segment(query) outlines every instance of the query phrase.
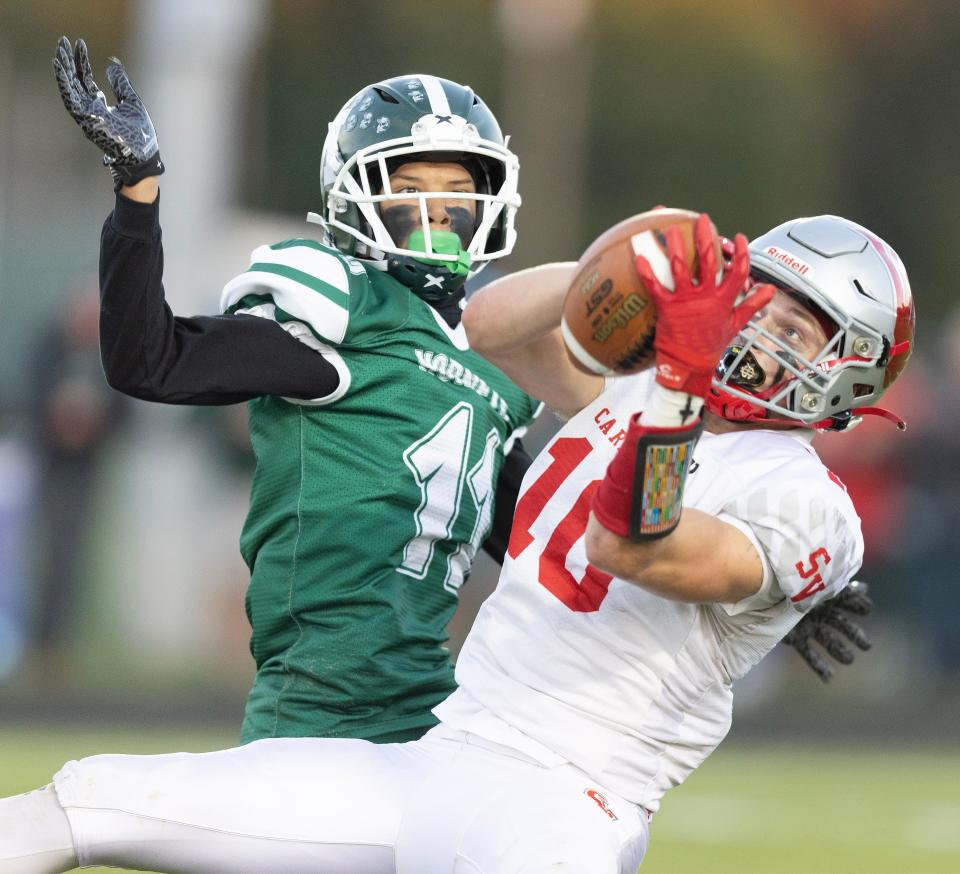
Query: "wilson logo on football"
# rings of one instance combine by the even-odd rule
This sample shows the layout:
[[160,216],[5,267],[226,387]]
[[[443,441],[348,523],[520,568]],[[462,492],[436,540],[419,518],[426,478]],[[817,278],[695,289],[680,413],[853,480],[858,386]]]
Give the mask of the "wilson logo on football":
[[627,327],[632,319],[646,308],[648,302],[636,294],[630,294],[609,316],[599,327],[592,337],[599,343],[605,342],[613,331]]
[[614,821],[618,820],[618,818],[610,808],[606,799],[599,791],[592,789],[587,789],[584,794],[591,798],[610,819]]
[[766,253],[770,256],[789,268],[801,275],[806,275],[811,269],[808,264],[790,253],[781,250],[774,246],[768,246]]

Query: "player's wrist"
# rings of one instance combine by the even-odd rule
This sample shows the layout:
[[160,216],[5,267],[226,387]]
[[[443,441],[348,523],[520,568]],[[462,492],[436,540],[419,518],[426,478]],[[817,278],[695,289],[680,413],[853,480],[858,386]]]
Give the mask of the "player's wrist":
[[117,193],[130,200],[140,203],[149,204],[155,202],[159,193],[159,183],[156,176],[149,176],[135,183],[118,185],[115,189]]
[[636,415],[631,421],[624,441],[610,465],[594,496],[591,508],[597,521],[606,529],[619,536],[639,541],[658,538],[670,534],[679,522],[685,481],[695,445],[703,428],[698,418],[683,427],[667,427],[645,426]]
[[154,200],[136,200],[129,196],[122,190],[116,193],[114,210],[109,220],[114,231],[122,236],[137,240],[148,241],[156,237],[160,233],[159,218],[159,199],[157,195]]
[[695,424],[699,420],[704,402],[701,396],[668,388],[657,382],[650,394],[639,417],[639,424],[646,428],[668,429],[685,428]]
[[130,193],[143,190],[147,197],[152,190],[154,199],[158,188],[157,177],[163,173],[165,168],[158,151],[145,160],[130,165],[112,161],[105,157],[104,162],[114,179],[115,191],[122,191],[127,196],[137,200],[143,199]]
[[702,399],[706,397],[709,391],[713,376],[713,367],[705,367],[701,364],[693,364],[683,361],[680,357],[658,348],[656,356],[655,373],[656,383],[666,389],[681,393],[690,394]]

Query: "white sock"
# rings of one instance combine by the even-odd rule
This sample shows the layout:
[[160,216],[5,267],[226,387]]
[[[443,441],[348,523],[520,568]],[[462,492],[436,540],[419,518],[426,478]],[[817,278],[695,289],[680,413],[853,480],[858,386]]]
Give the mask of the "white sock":
[[57,874],[77,868],[78,862],[74,850],[73,837],[67,816],[59,801],[54,788],[51,784],[41,789],[0,800],[0,874]]

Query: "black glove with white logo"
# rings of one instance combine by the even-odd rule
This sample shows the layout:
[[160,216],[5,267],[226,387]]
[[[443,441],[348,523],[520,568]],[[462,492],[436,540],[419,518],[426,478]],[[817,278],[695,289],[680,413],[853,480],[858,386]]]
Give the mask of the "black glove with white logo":
[[783,643],[794,648],[824,683],[829,682],[834,674],[833,667],[820,651],[812,646],[812,640],[821,645],[831,657],[841,664],[848,665],[854,661],[855,651],[850,643],[862,651],[870,650],[872,644],[861,627],[850,616],[865,616],[871,612],[874,602],[868,597],[868,584],[854,580],[838,594],[811,609],[783,639]]
[[61,97],[68,111],[81,128],[85,136],[104,153],[103,161],[114,177],[116,191],[122,186],[130,186],[148,177],[163,174],[164,167],[159,155],[157,139],[153,124],[141,99],[132,86],[120,61],[113,57],[105,73],[116,98],[116,106],[110,106],[105,95],[94,80],[85,43],[79,38],[74,47],[66,37],[60,37],[53,63],[53,67]]

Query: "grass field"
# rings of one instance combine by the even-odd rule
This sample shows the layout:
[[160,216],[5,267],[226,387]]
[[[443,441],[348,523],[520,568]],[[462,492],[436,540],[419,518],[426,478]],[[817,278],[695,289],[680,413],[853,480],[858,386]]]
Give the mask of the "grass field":
[[[672,792],[653,823],[650,850],[642,869],[643,874],[871,874],[943,874],[960,871],[960,751],[917,751],[894,748],[852,748],[791,745],[752,747],[724,746],[684,785]],[[61,729],[0,727],[0,797],[43,785],[64,760],[100,752],[135,752],[200,751],[232,744],[233,734],[177,731]],[[85,869],[116,874],[118,869]]]

